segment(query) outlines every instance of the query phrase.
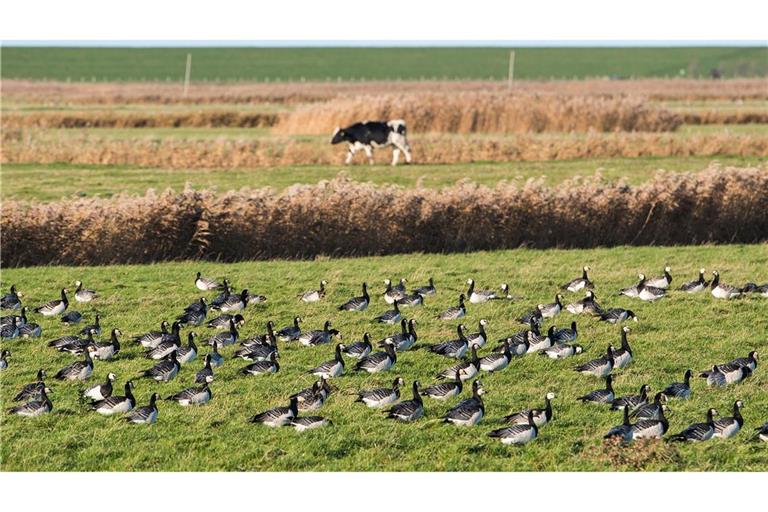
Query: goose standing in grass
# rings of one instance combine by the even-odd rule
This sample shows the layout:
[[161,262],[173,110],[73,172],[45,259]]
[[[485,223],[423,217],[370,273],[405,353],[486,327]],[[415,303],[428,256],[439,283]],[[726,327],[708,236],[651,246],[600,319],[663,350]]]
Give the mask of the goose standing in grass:
[[300,324],[302,321],[301,317],[295,316],[293,319],[293,324],[282,328],[276,332],[276,337],[282,341],[293,341],[298,340],[301,334]]
[[577,343],[572,345],[563,343],[557,343],[551,347],[547,348],[539,353],[552,359],[564,359],[583,352],[583,347]]
[[177,323],[197,326],[201,325],[205,322],[208,310],[207,300],[202,296],[199,301],[188,306],[184,313],[177,318]]
[[180,369],[180,365],[177,359],[175,352],[172,352],[167,358],[151,368],[140,373],[139,377],[146,377],[151,378],[158,382],[168,382],[175,377]]
[[197,333],[191,331],[188,335],[188,345],[185,347],[178,347],[176,350],[178,360],[181,365],[184,365],[196,359],[198,353],[198,349],[194,341],[195,337],[197,337]]
[[424,297],[417,293],[409,295],[405,295],[401,298],[394,302],[397,305],[411,307],[425,304],[424,303]]
[[91,405],[91,409],[102,415],[107,416],[115,414],[122,414],[127,412],[134,408],[136,403],[135,398],[132,392],[134,385],[130,380],[126,382],[124,390],[126,395],[122,396],[110,396],[95,402]]
[[[47,388],[44,381],[46,377],[46,371],[42,368],[38,370],[36,377],[36,381],[25,385],[13,399],[15,401],[19,401],[35,399],[39,398],[41,391]],[[3,360],[10,353],[5,349],[2,353]]]
[[421,395],[430,397],[439,400],[445,400],[459,395],[463,389],[463,383],[460,370],[456,370],[454,381],[440,383],[428,386],[421,391]]
[[17,326],[20,328],[28,323],[27,313],[29,309],[25,306],[21,308],[20,315],[15,315],[13,314],[4,316],[0,318],[0,325],[4,326],[13,324],[15,320]]
[[660,409],[657,419],[642,419],[633,424],[630,431],[632,440],[641,439],[660,439],[668,430],[669,424],[664,413],[664,408]]
[[237,326],[243,326],[245,323],[245,319],[241,314],[231,315],[225,313],[211,320],[207,323],[207,327],[217,329],[229,329],[230,325],[230,321],[234,321]]
[[21,300],[22,294],[18,292],[15,285],[12,285],[9,292],[0,298],[0,309],[7,310],[13,310],[20,309],[22,306]]
[[129,423],[136,424],[151,424],[156,422],[158,415],[158,409],[156,403],[159,396],[157,393],[153,393],[150,398],[150,401],[148,405],[137,408],[129,412],[124,419]]
[[638,290],[638,298],[644,301],[652,302],[662,298],[667,294],[665,289],[653,286],[647,284],[645,276],[641,273],[639,276],[640,281],[637,288]]
[[30,322],[26,322],[21,326],[19,328],[18,336],[24,338],[39,338],[42,333],[42,329],[40,325],[36,323]]
[[590,290],[594,288],[594,285],[590,279],[589,280],[588,273],[591,267],[585,266],[582,269],[582,277],[574,279],[567,283],[561,286],[561,289],[566,290],[570,292],[577,292],[583,289],[588,289]]
[[462,380],[465,381],[473,378],[478,374],[480,367],[480,361],[477,355],[477,346],[475,345],[470,346],[471,357],[469,361],[462,361],[438,373],[436,378],[443,379],[448,379],[453,378],[456,372],[459,372]]
[[487,435],[493,438],[499,438],[503,444],[510,445],[521,445],[526,444],[534,440],[538,435],[538,428],[535,423],[532,409],[528,414],[527,424],[516,424],[491,431]]
[[378,323],[395,324],[401,320],[402,316],[397,301],[393,302],[393,309],[389,310],[378,316],[374,318],[374,321]]
[[549,336],[554,344],[565,343],[577,340],[578,334],[577,325],[575,321],[571,323],[571,328],[565,328],[554,331],[552,336]]
[[248,375],[263,375],[276,373],[280,370],[280,366],[277,360],[279,356],[277,352],[273,351],[267,360],[257,361],[247,366],[241,370],[241,373]]
[[214,378],[214,373],[211,364],[211,359],[210,355],[206,355],[204,361],[204,367],[196,373],[195,378],[195,383],[199,384],[207,382],[209,378]]
[[443,419],[444,422],[462,426],[471,426],[475,425],[481,421],[485,413],[485,405],[482,396],[486,393],[479,380],[474,380],[472,387],[472,397],[464,400],[455,406],[448,410]]
[[608,433],[604,435],[604,439],[619,439],[626,443],[632,442],[632,425],[629,419],[629,408],[623,408],[623,420],[622,424],[611,428]]
[[679,289],[688,293],[696,293],[700,292],[704,290],[709,286],[709,282],[704,279],[705,268],[700,268],[698,279],[693,280],[689,282],[683,284]]
[[452,320],[460,318],[466,316],[465,298],[465,294],[460,294],[459,298],[459,302],[457,306],[450,307],[446,310],[440,314],[436,317],[441,320]]
[[249,293],[247,289],[243,289],[239,295],[231,295],[228,297],[221,303],[215,306],[210,306],[214,309],[217,309],[225,313],[237,312],[244,310],[249,303]]
[[664,405],[668,397],[662,392],[657,392],[652,402],[643,404],[638,407],[631,412],[631,416],[637,420],[654,419],[659,419],[662,413],[667,411],[666,405]]
[[743,292],[741,288],[726,284],[720,282],[720,277],[719,273],[716,269],[713,273],[713,279],[711,283],[711,295],[716,298],[729,300],[741,296]]
[[369,333],[365,332],[363,336],[363,341],[358,341],[346,346],[345,345],[344,354],[355,359],[362,359],[367,357],[372,352],[372,346]]
[[468,279],[467,283],[469,286],[466,295],[470,303],[477,304],[483,303],[488,301],[497,299],[502,298],[495,292],[491,290],[475,290],[475,281],[472,279]]
[[593,316],[599,316],[603,314],[603,308],[596,302],[597,297],[592,290],[588,290],[584,298],[578,301],[571,303],[566,306],[566,310],[573,314],[587,314]]
[[512,425],[525,425],[529,423],[530,415],[532,412],[532,418],[533,422],[537,427],[541,427],[552,421],[553,417],[552,401],[556,396],[554,392],[548,392],[545,396],[545,404],[544,408],[534,409],[525,409],[508,415],[504,417],[504,421]]
[[116,379],[116,375],[110,372],[107,377],[106,381],[103,383],[98,383],[86,389],[83,393],[83,397],[90,399],[93,401],[99,401],[104,400],[112,396],[113,388],[113,383]]
[[367,289],[367,283],[364,282],[362,285],[362,295],[357,297],[353,297],[343,304],[338,307],[338,310],[343,311],[364,311],[368,306],[370,302],[370,298]]
[[432,345],[429,348],[430,352],[448,357],[457,358],[461,358],[466,352],[469,346],[468,340],[464,335],[465,326],[462,323],[457,326],[458,339],[451,340]]
[[76,290],[74,295],[77,302],[81,302],[83,303],[90,302],[97,298],[98,296],[97,292],[94,290],[84,288],[82,282],[78,280],[75,282]]
[[166,398],[166,400],[175,401],[182,406],[198,406],[203,405],[211,400],[213,397],[212,391],[210,389],[210,384],[213,380],[212,376],[206,378],[205,383],[202,387],[190,387]]
[[736,400],[734,403],[732,417],[726,417],[718,418],[714,423],[715,432],[714,433],[714,437],[726,439],[734,436],[740,431],[744,424],[744,420],[741,414],[740,410],[744,405],[742,400]]
[[690,380],[693,374],[692,370],[689,369],[685,371],[683,382],[675,382],[669,385],[661,392],[669,398],[677,398],[686,399],[690,398],[692,391],[690,385]]
[[10,351],[6,349],[1,351],[0,352],[0,371],[6,370],[9,366],[8,358],[12,355]]
[[633,311],[620,308],[610,308],[600,315],[600,320],[612,324],[620,323],[630,319],[638,323],[638,318]]
[[197,272],[195,281],[195,285],[199,290],[204,291],[208,291],[222,289],[223,285],[219,282],[213,279],[206,277],[202,277],[201,272]]
[[224,363],[224,358],[218,351],[218,343],[214,342],[213,346],[209,354],[211,357],[211,366],[214,368],[222,366]]
[[0,329],[0,339],[5,341],[13,339],[19,336],[19,329],[18,324],[16,318],[13,318],[10,324],[3,325]]
[[322,363],[310,371],[313,375],[327,379],[340,376],[344,373],[345,363],[342,354],[343,349],[345,348],[343,344],[337,344],[335,348],[335,358]]
[[543,323],[543,318],[542,311],[545,306],[544,304],[538,304],[535,309],[525,314],[517,319],[517,322],[522,324],[529,325],[535,324],[535,325],[539,326]]
[[371,408],[379,408],[393,404],[400,399],[400,387],[404,385],[404,381],[401,376],[394,379],[391,388],[378,388],[359,391],[355,402],[361,402]]
[[161,331],[151,331],[133,338],[133,342],[141,344],[144,348],[153,349],[163,341],[163,337],[169,334],[168,329],[169,325],[167,321],[161,321]]
[[611,404],[615,397],[612,385],[612,375],[606,375],[606,388],[595,390],[587,394],[577,398],[577,400],[583,402],[583,403],[588,402],[604,403]]
[[69,305],[69,301],[67,296],[68,290],[64,287],[61,291],[61,298],[59,299],[52,300],[34,309],[34,312],[42,314],[43,316],[50,317],[62,314],[66,311]]
[[15,414],[28,417],[34,417],[51,412],[53,409],[53,405],[47,394],[45,389],[42,389],[39,399],[28,402],[22,405],[16,406],[7,410],[7,414]]
[[218,333],[207,340],[208,345],[212,346],[214,342],[221,346],[226,346],[236,344],[239,338],[239,335],[236,324],[234,319],[231,319],[229,323],[229,330],[225,332]]
[[406,400],[394,405],[390,409],[383,411],[387,414],[387,418],[394,419],[405,422],[413,422],[424,416],[424,412],[423,401],[420,395],[420,384],[418,380],[415,380],[412,385],[413,397],[411,400]]
[[649,385],[643,384],[640,389],[639,394],[635,395],[628,395],[614,398],[611,405],[611,410],[622,410],[626,408],[632,412],[641,406],[648,403],[648,393],[651,389]]
[[491,373],[503,370],[508,366],[512,358],[512,354],[508,342],[504,341],[503,343],[504,347],[504,351],[501,353],[492,353],[481,358],[480,361],[480,369]]
[[488,337],[484,327],[488,324],[488,321],[482,318],[479,322],[479,328],[478,332],[467,334],[465,336],[469,344],[474,344],[481,348],[487,343]]
[[55,378],[59,380],[77,380],[84,381],[91,377],[93,370],[93,361],[91,357],[91,352],[93,348],[89,346],[84,352],[85,357],[83,361],[78,361],[66,366],[57,372]]
[[314,330],[302,333],[298,339],[299,343],[306,346],[312,346],[330,343],[332,341],[333,337],[338,335],[341,338],[339,331],[331,328],[332,325],[330,320],[326,321],[322,330]]
[[307,291],[299,294],[299,298],[304,302],[308,303],[320,301],[325,297],[326,293],[325,286],[329,283],[325,280],[321,280],[319,289]]
[[332,425],[332,422],[326,418],[318,416],[301,416],[293,419],[289,421],[288,425],[294,428],[298,432],[302,432],[307,430],[319,428]]
[[710,408],[707,412],[705,422],[697,423],[692,424],[681,432],[677,434],[670,436],[668,440],[672,442],[702,442],[711,439],[715,433],[714,416],[718,414],[715,408]]
[[297,397],[295,397],[290,400],[288,407],[277,407],[255,415],[250,420],[251,423],[260,423],[269,427],[280,427],[289,424],[291,420],[298,415],[298,401],[301,400]]
[[110,334],[110,341],[106,343],[95,343],[93,355],[94,359],[103,361],[112,359],[119,353],[121,348],[118,336],[122,335],[122,333],[118,328],[113,328]]
[[664,267],[664,272],[662,276],[649,279],[645,282],[646,286],[654,287],[666,290],[670,286],[672,281],[671,270],[669,266]]
[[433,277],[429,277],[428,284],[417,288],[413,290],[413,293],[423,296],[432,295],[436,294],[436,289],[434,285]]
[[68,326],[79,324],[83,320],[83,316],[80,312],[72,310],[61,316],[60,321],[64,324]]
[[630,331],[629,327],[623,326],[621,329],[621,345],[619,349],[613,350],[614,367],[617,369],[621,369],[627,366],[633,360],[633,353],[628,341],[628,334]]
[[397,361],[397,354],[394,348],[394,344],[390,341],[383,344],[384,352],[377,352],[361,359],[355,366],[355,371],[365,371],[369,373],[376,373],[389,370]]
[[610,375],[614,368],[613,348],[609,345],[607,349],[606,355],[599,358],[594,359],[574,368],[578,373],[593,375],[597,377],[605,377]]

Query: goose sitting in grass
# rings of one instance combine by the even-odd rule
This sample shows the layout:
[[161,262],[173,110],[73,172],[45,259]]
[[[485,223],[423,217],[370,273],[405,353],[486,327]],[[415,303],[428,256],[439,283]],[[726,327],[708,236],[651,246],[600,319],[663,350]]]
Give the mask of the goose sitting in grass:
[[19,336],[19,329],[16,318],[12,318],[12,323],[4,325],[0,328],[0,339],[5,341],[13,339]]
[[78,324],[82,321],[83,317],[82,313],[72,310],[61,316],[60,320],[64,325],[70,326]]
[[198,353],[198,349],[194,341],[195,337],[197,337],[197,333],[193,332],[188,332],[188,345],[185,347],[178,347],[176,351],[178,360],[181,365],[184,365],[196,359]]
[[618,439],[626,443],[632,442],[632,425],[629,419],[629,408],[623,408],[623,420],[622,424],[611,428],[608,433],[604,435],[604,439]]
[[[498,340],[500,345],[503,341],[507,341],[511,345],[524,341],[528,340],[528,331],[532,331],[536,336],[540,335],[540,324],[536,322],[535,318],[531,318],[529,322],[529,329],[525,329],[518,332],[512,335]],[[503,346],[499,345],[493,351],[503,351]]]
[[263,361],[268,360],[273,353],[277,353],[278,351],[277,341],[273,334],[269,334],[267,344],[253,344],[245,346],[235,351],[232,358],[241,358],[247,361]]
[[[17,395],[12,399],[16,401],[30,400],[39,398],[41,391],[46,388],[45,382],[44,381],[46,377],[46,371],[42,368],[38,370],[36,377],[36,381],[28,384],[24,385]],[[6,357],[10,353],[6,350],[3,351],[3,357]]]
[[666,293],[665,289],[653,286],[647,284],[645,276],[642,274],[639,275],[640,282],[638,284],[638,298],[644,301],[652,302],[665,297]]
[[187,307],[187,308],[182,315],[178,316],[176,322],[185,325],[191,325],[198,326],[204,323],[207,315],[208,309],[207,301],[205,297],[201,297],[198,302],[194,303]]
[[312,346],[330,343],[334,336],[338,336],[341,338],[339,331],[331,328],[332,325],[330,321],[326,321],[322,330],[314,330],[302,333],[298,339],[299,343],[305,346]]
[[566,310],[573,314],[587,314],[593,316],[600,316],[603,312],[602,307],[597,303],[596,296],[592,290],[588,290],[584,298],[578,301],[571,303],[566,306]]
[[298,410],[303,412],[306,411],[314,411],[320,409],[329,395],[330,395],[331,389],[326,379],[322,378],[308,388],[306,388],[290,396],[289,398],[300,397],[301,399],[298,404]]
[[8,358],[11,356],[11,352],[8,349],[0,351],[0,371],[6,370],[9,366]]
[[180,346],[180,340],[171,337],[158,345],[153,349],[146,352],[144,356],[149,359],[160,360],[165,358],[172,353],[177,351]]
[[332,422],[326,418],[318,416],[303,416],[292,419],[287,425],[293,427],[298,432],[302,432],[307,430],[319,428],[332,425]]
[[542,311],[546,305],[542,304],[538,304],[535,309],[518,318],[517,322],[522,324],[529,325],[535,324],[540,327],[543,322],[543,318]]
[[480,367],[480,361],[477,355],[477,346],[473,344],[470,348],[471,358],[467,361],[462,361],[438,373],[436,377],[440,379],[452,379],[457,371],[460,373],[460,378],[464,381],[474,378],[478,374]]
[[452,320],[460,318],[466,316],[465,298],[464,294],[460,294],[459,299],[458,305],[449,308],[440,314],[436,317],[441,320]]
[[672,442],[702,442],[711,439],[715,433],[714,416],[718,414],[715,408],[710,408],[707,412],[705,422],[697,423],[692,424],[681,432],[671,436],[667,439]]
[[486,435],[493,438],[499,438],[503,444],[510,445],[524,445],[536,439],[538,435],[538,428],[535,423],[532,409],[528,415],[527,424],[518,424],[497,429],[490,432]]
[[741,414],[740,410],[744,405],[742,400],[736,400],[734,403],[732,417],[721,417],[714,421],[714,429],[715,427],[714,437],[726,439],[734,436],[740,431],[744,424],[744,420]]
[[392,304],[398,300],[404,297],[406,293],[404,287],[394,287],[390,279],[385,279],[384,282],[386,288],[382,295],[384,299],[387,304]]
[[5,310],[13,310],[20,309],[22,306],[21,300],[22,294],[18,292],[16,286],[12,285],[9,292],[0,298],[0,309]]
[[139,377],[147,377],[159,382],[168,382],[175,377],[180,369],[180,365],[177,359],[175,352],[172,352],[167,358],[148,370],[142,371],[139,375]]
[[230,319],[229,326],[229,331],[218,333],[208,339],[207,344],[211,346],[216,343],[220,346],[224,346],[233,345],[237,343],[239,339],[239,333],[235,319]]
[[401,313],[399,309],[398,303],[397,301],[393,303],[393,309],[389,310],[378,316],[374,318],[374,322],[381,323],[390,324],[395,324],[399,322],[402,317]]
[[692,391],[690,385],[690,380],[693,374],[692,370],[690,369],[685,371],[683,382],[675,382],[667,386],[662,392],[669,398],[677,398],[686,399],[690,398]]
[[153,349],[162,342],[164,335],[169,334],[168,329],[169,325],[167,321],[161,321],[161,331],[151,331],[133,338],[133,342],[141,344],[145,348]]
[[211,357],[211,366],[214,368],[222,366],[224,363],[224,358],[218,351],[218,343],[214,342],[213,346],[209,354]]
[[700,292],[704,290],[709,286],[709,282],[704,279],[705,268],[700,268],[698,279],[693,280],[689,282],[683,284],[680,288],[680,290],[689,293],[696,293]]
[[61,298],[59,299],[52,300],[34,309],[34,312],[42,314],[43,316],[50,317],[62,314],[66,311],[69,305],[69,301],[67,296],[68,290],[64,287],[61,291]]
[[300,399],[297,397],[290,399],[289,407],[278,407],[262,412],[251,417],[250,422],[253,423],[259,423],[269,427],[281,427],[289,424],[298,414],[298,403]]
[[670,286],[672,281],[671,270],[669,266],[664,267],[664,272],[662,276],[648,279],[645,284],[648,286],[654,287],[666,290]]
[[755,351],[751,351],[747,357],[743,357],[735,359],[730,362],[725,366],[730,366],[737,367],[735,366],[748,367],[752,371],[756,370],[758,362],[758,353]]
[[448,410],[443,419],[444,422],[462,426],[472,426],[478,424],[482,419],[485,413],[485,405],[482,396],[486,393],[479,380],[474,380],[472,387],[472,397],[464,400],[455,406]]
[[75,344],[80,344],[85,347],[89,342],[87,342],[78,336],[74,335],[69,335],[54,339],[47,343],[47,346],[60,350],[64,347],[68,345]]
[[740,382],[750,376],[757,365],[757,352],[752,351],[748,358],[739,358],[725,364],[713,366],[712,370],[700,373],[700,377],[706,378],[708,386],[721,386]]
[[633,359],[633,353],[628,341],[628,335],[630,331],[629,327],[623,326],[621,329],[621,345],[619,349],[613,350],[614,368],[619,369],[626,367]]
[[277,373],[280,369],[280,366],[277,360],[279,356],[277,352],[273,351],[267,360],[257,361],[247,366],[241,370],[241,373],[248,375],[252,375],[257,376]]
[[462,323],[457,326],[458,339],[451,340],[432,345],[429,348],[430,352],[452,358],[461,358],[466,352],[469,346],[468,340],[464,335],[465,326]]
[[328,379],[340,376],[344,373],[345,365],[342,355],[342,351],[344,348],[344,344],[337,344],[335,350],[335,358],[322,363],[311,370],[310,373],[318,377],[322,377]]
[[587,394],[577,398],[577,400],[583,403],[587,402],[604,403],[611,404],[615,397],[612,385],[612,375],[606,375],[606,388],[595,390]]
[[158,415],[158,409],[156,403],[159,396],[157,393],[153,393],[150,398],[149,404],[148,405],[136,408],[128,413],[124,419],[126,422],[134,424],[152,424],[156,422]]
[[407,292],[406,287],[407,279],[405,278],[401,278],[398,284],[393,287],[393,290],[402,295],[403,297]]
[[388,341],[391,341],[395,346],[395,351],[402,352],[408,350],[413,347],[418,338],[415,328],[416,320],[412,319],[409,320],[401,319],[401,332],[382,339],[378,344],[381,346]]
[[729,300],[735,298],[742,296],[743,290],[740,288],[732,285],[726,284],[720,282],[720,274],[716,269],[713,273],[713,279],[711,283],[711,295],[716,298]]
[[755,429],[756,432],[758,432],[757,437],[760,441],[764,442],[768,442],[768,422],[767,422],[762,425],[762,426]]
[[27,417],[34,417],[49,413],[53,410],[53,405],[47,394],[45,389],[43,389],[38,399],[25,403],[25,404],[13,407],[7,410],[7,414],[15,414]]
[[357,297],[353,297],[343,304],[338,307],[338,310],[343,311],[364,311],[368,306],[370,302],[370,297],[367,290],[367,283],[364,282],[362,285],[362,295]]
[[[266,326],[266,332],[264,333],[249,337],[240,341],[240,345],[244,347],[249,348],[259,345],[273,345],[272,340],[276,338],[274,330],[274,321],[268,320]],[[215,339],[210,341],[216,341]]]
[[261,304],[266,303],[268,299],[265,295],[247,293],[245,301],[246,305]]
[[[659,419],[662,413],[666,413],[668,411],[667,406],[663,404],[667,399],[666,395],[662,392],[657,392],[653,401],[648,403],[643,404],[633,410],[630,415],[637,420],[654,419]],[[625,410],[629,410],[627,407]]]
[[319,289],[307,291],[299,294],[299,298],[304,302],[308,303],[320,301],[325,297],[326,293],[325,286],[329,283],[325,280],[321,280],[320,283]]
[[123,414],[134,408],[136,402],[132,391],[134,386],[132,381],[128,380],[125,385],[125,396],[110,396],[95,402],[91,405],[91,409],[102,415],[107,416],[115,414]]
[[434,399],[443,400],[457,396],[463,391],[463,383],[460,370],[456,370],[454,381],[440,383],[428,386],[421,391],[421,396],[427,396]]
[[417,288],[413,290],[413,293],[423,296],[432,295],[436,294],[436,289],[434,283],[433,277],[429,277],[428,284]]
[[118,328],[113,328],[110,334],[110,341],[106,343],[95,343],[93,355],[94,359],[101,360],[101,361],[113,359],[120,351],[121,347],[118,337],[122,335],[122,333]]
[[633,424],[630,431],[632,440],[643,439],[660,439],[668,430],[669,424],[664,413],[663,407],[659,412],[657,419],[642,419]]
[[211,359],[210,355],[206,355],[204,361],[204,367],[196,373],[194,382],[198,384],[208,382],[208,379],[214,377],[214,373],[213,369],[211,365]]
[[503,370],[508,366],[512,358],[512,354],[508,342],[504,341],[503,344],[505,348],[502,353],[492,353],[481,358],[480,361],[480,369],[491,373]]
[[554,326],[551,326],[547,334],[548,335],[537,335],[532,331],[528,331],[527,336],[527,341],[528,347],[526,353],[534,353],[549,348],[553,346],[552,337],[554,334]]
[[400,398],[400,387],[404,385],[404,381],[401,376],[394,379],[391,388],[378,388],[360,391],[355,402],[361,402],[371,408],[379,408],[396,403]]
[[293,324],[282,328],[276,332],[276,337],[282,341],[294,341],[298,339],[301,335],[301,331],[300,324],[302,321],[301,317],[295,316],[293,319]]
[[582,277],[576,278],[561,286],[561,290],[566,290],[570,292],[577,292],[583,289],[588,289],[590,290],[594,288],[594,285],[590,279],[589,280],[588,273],[591,267],[585,266],[582,269]]
[[598,377],[605,377],[611,374],[614,368],[613,348],[609,345],[605,356],[591,360],[574,368],[574,370],[580,373],[592,375]]
[[611,410],[621,410],[628,408],[632,412],[641,406],[648,403],[648,393],[651,389],[649,385],[643,384],[640,389],[639,394],[635,395],[628,395],[614,398],[614,399],[611,405]]
[[638,323],[638,318],[633,311],[620,308],[610,308],[600,315],[600,320],[612,324],[620,323],[630,319]]
[[544,408],[525,409],[508,415],[504,417],[504,421],[512,425],[525,425],[529,423],[530,416],[532,412],[533,423],[538,427],[541,427],[552,421],[553,417],[552,401],[556,396],[554,392],[548,392],[545,396],[545,404]]
[[218,306],[225,302],[232,294],[232,290],[230,286],[230,282],[225,278],[222,283],[223,287],[222,291],[215,298],[211,300],[210,304],[213,308],[213,306]]
[[78,361],[66,366],[57,372],[55,378],[59,380],[77,380],[84,381],[91,377],[93,370],[93,361],[91,357],[91,353],[94,347],[88,346],[84,353],[85,359],[82,361]]
[[7,325],[11,325],[15,322],[19,328],[27,324],[28,320],[27,316],[28,308],[25,306],[21,308],[20,315],[15,315],[13,314],[0,317],[0,325],[4,327]]
[[482,318],[479,322],[479,328],[478,332],[471,333],[464,335],[470,344],[476,344],[478,348],[482,348],[486,343],[488,338],[487,334],[485,330],[485,326],[488,325],[488,321]]
[[214,309],[217,309],[225,313],[235,312],[244,310],[249,303],[249,292],[247,289],[243,289],[239,295],[235,294],[228,297],[220,304],[210,306]]
[[[88,348],[92,348],[92,357],[95,350],[95,342],[93,337],[94,331],[89,331],[85,339],[77,338],[73,341],[64,345],[60,345],[56,348],[61,352],[67,352],[74,355],[82,355]],[[59,343],[61,339],[53,341]]]
[[[369,332],[365,332],[363,336],[363,340],[355,342],[349,345],[345,345],[344,354],[355,359],[362,359],[367,357],[372,352],[372,345]],[[384,340],[388,342],[392,340]]]
[[575,321],[571,323],[571,328],[565,328],[554,331],[551,337],[551,341],[556,344],[561,343],[565,343],[577,340],[578,334],[577,325]]
[[240,314],[231,315],[225,313],[211,320],[207,323],[207,327],[217,329],[229,329],[231,321],[234,321],[236,325],[242,327],[245,323],[245,318]]
[[639,288],[640,282],[630,287],[624,288],[619,291],[619,295],[623,295],[632,298],[637,298],[639,295]]
[[553,318],[561,312],[563,308],[562,303],[562,298],[563,298],[561,294],[556,294],[554,303],[546,304],[541,308],[539,310],[543,318]]
[[580,344],[572,344],[558,343],[540,352],[541,355],[549,357],[551,359],[564,359],[582,353],[584,349]]
[[424,297],[417,293],[409,295],[405,295],[401,298],[396,301],[395,300],[395,304],[400,306],[411,307],[425,304],[424,303]]
[[211,376],[206,378],[204,386],[198,387],[190,387],[166,398],[166,400],[175,401],[182,406],[198,406],[203,405],[210,401],[213,397],[212,391],[210,389],[210,383],[214,381],[213,376]]
[[93,290],[84,288],[82,282],[78,280],[75,282],[76,290],[74,294],[76,301],[84,303],[92,301],[98,297],[98,293]]
[[499,295],[494,291],[490,290],[475,290],[475,281],[472,279],[468,279],[467,283],[469,286],[466,295],[471,304],[478,304],[497,299],[506,298]]
[[18,337],[25,338],[39,338],[42,333],[42,329],[40,325],[36,323],[32,322],[27,322],[20,326],[18,332]]
[[113,383],[116,379],[116,375],[110,372],[107,377],[106,381],[103,383],[99,383],[89,387],[83,393],[83,397],[95,401],[99,401],[104,400],[112,396],[113,388]]
[[387,418],[395,419],[404,422],[413,422],[424,416],[424,412],[423,401],[420,395],[420,385],[419,381],[414,381],[412,388],[413,392],[413,399],[404,401],[394,405],[390,409],[383,411],[387,414]]
[[365,371],[369,373],[376,373],[389,370],[397,361],[397,355],[392,342],[385,342],[384,347],[384,352],[377,352],[361,359],[355,366],[355,371]]
[[222,283],[219,282],[214,279],[202,276],[201,272],[197,272],[195,281],[195,285],[199,290],[204,291],[208,291],[222,289],[223,287]]

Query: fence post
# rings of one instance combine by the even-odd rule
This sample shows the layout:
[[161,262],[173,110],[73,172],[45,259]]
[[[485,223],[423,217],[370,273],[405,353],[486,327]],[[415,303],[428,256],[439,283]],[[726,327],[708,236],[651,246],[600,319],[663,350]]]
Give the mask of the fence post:
[[509,59],[508,78],[508,89],[511,90],[514,77],[515,52],[513,49],[510,53]]
[[187,53],[186,65],[185,78],[184,82],[183,97],[187,98],[188,92],[191,73],[191,64],[192,58],[191,53]]

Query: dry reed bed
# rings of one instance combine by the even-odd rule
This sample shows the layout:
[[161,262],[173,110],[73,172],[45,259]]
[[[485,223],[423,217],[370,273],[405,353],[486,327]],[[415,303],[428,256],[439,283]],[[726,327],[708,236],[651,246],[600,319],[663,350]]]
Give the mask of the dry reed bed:
[[234,111],[211,111],[188,113],[151,112],[147,113],[124,113],[112,111],[110,112],[37,112],[21,114],[4,114],[2,121],[3,129],[32,128],[52,129],[57,128],[158,128],[203,127],[212,128],[223,127],[256,128],[271,127],[278,121],[277,113],[250,113]]
[[768,124],[768,112],[762,111],[730,111],[705,110],[696,112],[685,112],[680,114],[685,124],[703,125],[706,124]]
[[[183,87],[180,83],[129,82],[125,83],[73,83],[46,81],[3,80],[3,99],[39,103],[72,103],[95,104],[132,103],[180,103],[184,104],[205,103],[305,103],[359,95],[374,95],[411,92],[495,92],[500,93],[508,90],[506,83],[497,81],[403,81],[272,83],[193,83],[186,98],[182,96]],[[765,78],[716,80],[670,79],[550,81],[515,81],[513,90],[522,93],[578,95],[638,95],[657,100],[768,100]]]
[[[264,138],[253,140],[237,140],[223,139],[207,140],[151,139],[141,138],[122,140],[84,136],[51,141],[38,138],[33,130],[6,130],[3,134],[1,163],[52,163],[124,165],[172,169],[208,169],[253,168],[289,165],[338,165],[344,162],[345,149],[330,145],[328,140],[305,140],[288,137]],[[593,133],[580,136],[559,135],[469,136],[441,135],[432,134],[411,137],[415,163],[433,164],[484,161],[514,161],[559,160],[582,158],[697,156],[730,155],[748,157],[768,157],[768,136],[726,133],[692,135],[645,133]],[[392,156],[388,149],[375,152],[376,161],[387,164]]]
[[42,204],[7,200],[2,207],[2,266],[20,266],[55,264],[71,265],[148,262],[192,258],[228,261],[273,258],[309,258],[319,255],[364,255],[418,252],[457,252],[530,246],[539,248],[720,243],[754,243],[768,241],[768,172],[763,168],[709,168],[698,174],[658,173],[652,181],[636,186],[603,182],[595,178],[575,180],[550,189],[540,180],[530,180],[522,185],[503,182],[491,188],[465,181],[441,190],[375,185],[350,181],[343,177],[313,185],[296,185],[278,194],[267,188],[216,195],[209,191],[150,192],[140,197],[123,196],[110,199],[83,199]]

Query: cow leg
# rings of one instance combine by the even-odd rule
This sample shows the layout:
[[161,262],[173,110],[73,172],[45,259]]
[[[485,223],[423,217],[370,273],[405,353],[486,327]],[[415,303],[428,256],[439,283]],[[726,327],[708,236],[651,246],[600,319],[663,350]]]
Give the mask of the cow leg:
[[346,166],[350,164],[353,158],[356,151],[356,149],[354,145],[350,144],[349,147],[345,162]]
[[[398,158],[400,150],[405,154],[406,162],[410,164],[412,159],[411,156],[410,148],[407,143],[400,142],[393,143],[394,147],[395,146],[397,153]],[[397,160],[396,158],[393,158],[393,165],[395,165]]]
[[393,150],[393,157],[391,165],[396,166],[398,162],[401,150],[396,146],[395,146]]
[[369,145],[364,145],[364,150],[368,158],[370,166],[371,164],[372,166],[374,162],[373,157],[373,151],[371,146]]

